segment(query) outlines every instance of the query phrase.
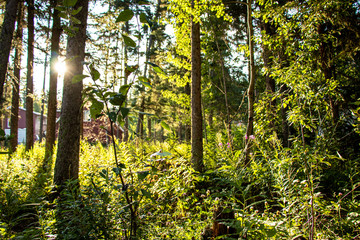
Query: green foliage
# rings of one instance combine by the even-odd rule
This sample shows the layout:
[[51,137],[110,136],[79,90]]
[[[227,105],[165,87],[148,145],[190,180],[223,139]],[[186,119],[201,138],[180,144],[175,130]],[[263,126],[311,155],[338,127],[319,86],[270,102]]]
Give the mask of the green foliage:
[[[69,186],[55,202],[50,202],[43,198],[49,196],[51,188],[51,174],[53,166],[47,171],[42,168],[43,146],[37,145],[27,154],[22,146],[9,159],[3,155],[1,159],[0,206],[1,238],[25,237],[30,238],[46,238],[60,234],[66,239],[118,239],[127,236],[131,217],[129,205],[126,200],[125,191],[128,192],[137,211],[138,238],[143,239],[200,239],[204,229],[212,225],[216,209],[231,207],[235,214],[235,219],[222,222],[235,228],[240,237],[251,239],[288,239],[300,235],[308,238],[312,213],[316,218],[316,239],[351,239],[358,235],[360,206],[359,202],[360,186],[359,166],[356,160],[348,161],[341,171],[344,179],[339,178],[339,172],[330,170],[329,162],[333,162],[335,156],[329,155],[325,149],[302,148],[301,142],[292,149],[282,147],[278,139],[274,137],[265,142],[259,138],[255,139],[252,160],[247,169],[235,167],[243,151],[229,149],[220,134],[215,134],[204,148],[208,156],[205,165],[213,167],[203,175],[196,175],[190,165],[189,145],[169,141],[164,143],[143,143],[138,146],[132,142],[126,143],[116,143],[117,152],[122,164],[117,167],[113,163],[114,155],[113,148],[105,147],[100,144],[91,145],[84,140],[81,144],[79,180],[80,189],[71,187],[74,183],[68,182]],[[336,191],[326,192],[327,179],[336,179]],[[122,184],[117,175],[121,172],[128,181],[126,185]],[[61,221],[56,221],[56,216],[62,216]],[[244,134],[239,126],[239,136]],[[221,140],[225,145],[219,146]],[[34,179],[39,179],[36,185]],[[56,204],[62,208],[55,208]]]
[[128,9],[125,10],[121,12],[116,20],[116,22],[126,22],[132,19],[134,15],[134,12],[132,10]]

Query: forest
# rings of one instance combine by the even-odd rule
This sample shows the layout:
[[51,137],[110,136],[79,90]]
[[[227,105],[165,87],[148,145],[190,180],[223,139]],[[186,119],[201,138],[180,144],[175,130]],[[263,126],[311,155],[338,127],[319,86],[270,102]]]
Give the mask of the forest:
[[360,239],[360,0],[7,0],[0,1],[0,120],[0,239],[151,239],[156,240],[277,239],[300,240],[329,239]]

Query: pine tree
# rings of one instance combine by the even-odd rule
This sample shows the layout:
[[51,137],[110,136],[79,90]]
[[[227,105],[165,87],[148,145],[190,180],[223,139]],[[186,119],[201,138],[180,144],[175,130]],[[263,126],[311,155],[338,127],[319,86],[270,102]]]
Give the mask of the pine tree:
[[[71,25],[78,28],[72,36],[68,36],[66,53],[67,65],[67,71],[64,78],[63,93],[58,144],[58,148],[54,172],[54,183],[61,189],[67,180],[73,180],[78,178],[79,170],[80,130],[82,113],[82,93],[83,85],[82,80],[74,83],[73,80],[74,76],[83,74],[83,62],[85,55],[85,49],[86,33],[88,10],[88,0],[78,0],[73,8],[76,9],[82,8],[80,12],[76,14],[76,22],[71,21]],[[80,24],[76,24],[79,20]]]

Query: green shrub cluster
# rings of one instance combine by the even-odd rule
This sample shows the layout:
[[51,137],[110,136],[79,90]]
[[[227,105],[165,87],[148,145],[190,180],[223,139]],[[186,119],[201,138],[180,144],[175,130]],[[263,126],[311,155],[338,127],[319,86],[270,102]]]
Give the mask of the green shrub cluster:
[[[90,144],[84,140],[81,145],[79,181],[71,181],[59,197],[52,199],[52,179],[53,161],[43,164],[44,147],[39,143],[27,154],[22,146],[11,156],[2,155],[0,161],[0,239],[7,239],[206,239],[206,232],[214,227],[214,221],[236,230],[236,235],[224,236],[220,239],[292,239],[299,237],[317,239],[355,239],[360,236],[360,184],[358,159],[346,160],[329,154],[325,149],[304,147],[300,144],[291,148],[284,148],[275,137],[266,140],[254,139],[254,146],[251,163],[245,168],[238,164],[243,152],[238,145],[230,148],[218,144],[222,139],[213,135],[212,144],[205,145],[205,158],[208,170],[203,174],[195,173],[189,162],[189,146],[170,141],[163,143],[115,143],[119,159],[124,167],[120,169],[115,166],[113,148]],[[235,218],[219,219],[218,214],[232,212]],[[119,178],[119,170],[127,181],[124,186]],[[127,197],[131,199],[131,209],[128,203]],[[136,234],[130,232],[135,230]]]

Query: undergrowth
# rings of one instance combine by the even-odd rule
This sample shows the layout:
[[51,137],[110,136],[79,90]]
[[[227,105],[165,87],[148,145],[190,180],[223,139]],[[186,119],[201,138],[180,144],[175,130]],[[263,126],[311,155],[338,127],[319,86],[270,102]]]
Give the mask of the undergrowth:
[[[0,155],[0,239],[55,239],[60,232],[63,239],[129,239],[130,223],[137,225],[137,239],[205,239],[207,229],[213,228],[215,219],[226,226],[236,229],[236,237],[224,236],[220,239],[293,239],[300,236],[308,240],[313,233],[313,239],[356,239],[360,237],[360,199],[359,159],[339,159],[320,149],[297,146],[292,149],[282,147],[276,139],[268,139],[266,144],[255,138],[251,164],[245,168],[238,163],[242,155],[241,143],[237,143],[231,148],[227,147],[224,139],[214,135],[211,143],[205,145],[205,160],[208,170],[203,174],[195,173],[190,165],[189,145],[170,141],[162,143],[132,142],[116,144],[119,159],[124,165],[122,169],[115,168],[113,149],[98,144],[92,145],[85,141],[81,142],[79,183],[81,189],[64,191],[59,198],[51,201],[53,161],[43,163],[44,149],[43,144],[36,144],[32,150],[27,153],[22,145],[12,156]],[[137,216],[136,221],[130,221],[131,214],[124,194],[125,190],[129,193]],[[216,219],[218,211],[233,211],[234,219]],[[127,181],[127,185],[123,187],[116,171],[121,171]],[[67,182],[70,187],[78,182]]]

